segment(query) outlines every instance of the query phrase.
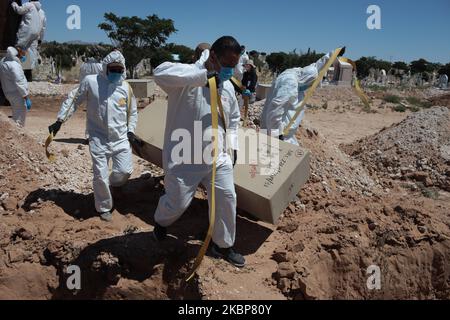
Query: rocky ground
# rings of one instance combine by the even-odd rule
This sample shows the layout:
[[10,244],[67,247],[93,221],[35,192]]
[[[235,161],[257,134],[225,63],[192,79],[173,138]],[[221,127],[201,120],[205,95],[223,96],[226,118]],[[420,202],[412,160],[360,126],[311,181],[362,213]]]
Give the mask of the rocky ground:
[[[93,209],[91,164],[87,146],[83,145],[85,114],[82,109],[64,126],[51,148],[59,155],[56,163],[48,163],[43,150],[47,127],[53,121],[62,97],[70,88],[56,88],[54,97],[44,84],[32,85],[42,96],[34,98],[34,109],[29,113],[27,129],[19,129],[7,119],[8,109],[0,108],[0,138],[3,142],[0,153],[0,298],[43,299],[182,299],[362,299],[384,298],[406,299],[450,299],[450,196],[448,190],[448,147],[449,141],[448,98],[431,91],[370,92],[373,102],[372,110],[364,110],[350,88],[323,88],[318,90],[298,136],[303,146],[312,151],[311,179],[299,193],[299,198],[286,209],[278,226],[257,222],[248,213],[239,212],[237,249],[246,255],[248,266],[241,270],[207,256],[193,282],[187,284],[183,281],[200,246],[207,227],[207,204],[201,191],[182,219],[169,230],[172,236],[161,246],[152,241],[153,213],[164,190],[160,180],[162,170],[135,157],[135,171],[122,196],[117,197],[113,223],[102,223]],[[383,100],[386,93],[429,100],[440,106],[413,112],[398,113],[392,110],[393,105]],[[82,269],[82,290],[74,292],[66,289],[67,268],[76,264]],[[373,264],[381,269],[381,290],[368,290],[366,269]],[[250,120],[256,127],[263,102],[258,102],[250,109]]]

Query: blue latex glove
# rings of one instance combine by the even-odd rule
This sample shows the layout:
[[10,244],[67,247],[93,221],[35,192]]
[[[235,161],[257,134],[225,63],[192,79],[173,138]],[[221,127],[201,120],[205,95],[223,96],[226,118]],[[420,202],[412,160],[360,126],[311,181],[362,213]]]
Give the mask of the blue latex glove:
[[28,111],[30,111],[32,106],[32,104],[31,100],[27,97],[25,100],[25,104]]
[[243,91],[242,94],[243,96],[247,97],[251,97],[252,93],[251,94],[250,90],[247,89]]

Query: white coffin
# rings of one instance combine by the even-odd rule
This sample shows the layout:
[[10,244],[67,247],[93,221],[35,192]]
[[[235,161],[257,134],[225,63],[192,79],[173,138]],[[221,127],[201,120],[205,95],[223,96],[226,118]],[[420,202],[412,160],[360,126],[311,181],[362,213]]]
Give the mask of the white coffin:
[[[280,216],[287,207],[296,197],[301,188],[309,179],[310,171],[310,155],[308,151],[294,145],[271,138],[252,129],[242,129],[239,133],[239,142],[240,146],[239,157],[240,161],[246,158],[245,164],[236,164],[234,176],[238,202],[238,207],[263,221],[276,224]],[[158,166],[162,167],[162,153],[167,106],[167,101],[157,100],[139,112],[139,120],[136,134],[146,143],[141,147],[133,146],[135,154]],[[267,158],[259,159],[253,155],[259,149],[260,154],[266,154],[270,149],[272,155],[277,154],[274,150],[278,150],[279,160],[271,167]],[[251,140],[255,143],[245,143]],[[252,157],[254,162],[249,163]]]

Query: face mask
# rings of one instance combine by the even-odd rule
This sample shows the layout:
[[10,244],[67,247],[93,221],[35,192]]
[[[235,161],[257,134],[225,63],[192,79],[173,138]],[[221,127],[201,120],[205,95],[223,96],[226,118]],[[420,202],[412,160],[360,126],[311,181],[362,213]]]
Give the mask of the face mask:
[[27,58],[26,56],[22,56],[20,59],[21,62],[24,63],[26,62]]
[[116,83],[116,84],[121,82],[122,78],[122,73],[113,72],[109,72],[108,75],[108,80],[112,83]]
[[219,75],[219,79],[223,82],[230,80],[233,77],[234,73],[234,68],[228,67],[221,67],[221,69]]

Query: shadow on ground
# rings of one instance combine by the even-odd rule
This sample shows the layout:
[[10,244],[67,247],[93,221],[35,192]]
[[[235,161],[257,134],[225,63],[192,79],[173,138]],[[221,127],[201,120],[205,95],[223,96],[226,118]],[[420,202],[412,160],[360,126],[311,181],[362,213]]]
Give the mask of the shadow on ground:
[[[157,299],[196,299],[200,297],[195,280],[187,284],[183,281],[199,249],[199,244],[205,237],[209,222],[208,215],[208,201],[195,198],[191,205],[183,216],[168,230],[171,235],[168,240],[160,244],[156,243],[150,233],[131,234],[102,240],[88,246],[80,252],[66,244],[51,250],[47,249],[45,254],[49,264],[53,265],[58,269],[60,284],[54,294],[54,299],[105,299],[138,298],[143,297]],[[133,215],[150,225],[154,225],[153,215],[156,209],[160,197],[164,192],[163,187],[153,178],[142,177],[132,180],[124,187],[121,197],[115,201],[115,214]],[[26,211],[39,199],[53,202],[68,215],[78,220],[85,220],[99,217],[94,208],[94,199],[93,194],[86,195],[58,190],[48,190],[38,189],[28,195],[23,206]],[[246,217],[237,217],[237,235],[235,248],[244,255],[254,254],[271,234],[271,230]],[[78,265],[82,271],[82,290],[75,296],[66,287],[67,275],[64,269],[70,265]],[[122,289],[117,284],[120,279],[142,283],[133,291]]]

